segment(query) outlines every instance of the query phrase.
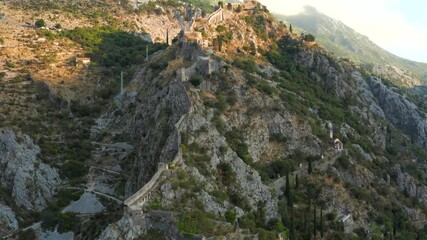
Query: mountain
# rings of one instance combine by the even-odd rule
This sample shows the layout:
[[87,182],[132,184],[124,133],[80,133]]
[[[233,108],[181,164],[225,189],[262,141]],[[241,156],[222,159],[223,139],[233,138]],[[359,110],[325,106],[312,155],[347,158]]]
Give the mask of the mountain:
[[[325,49],[290,32],[263,7],[250,1],[213,12],[208,18],[200,18],[201,9],[175,1],[160,1],[141,4],[138,9],[118,1],[61,1],[37,0],[38,5],[17,5],[15,0],[2,2],[0,10],[5,16],[0,22],[0,179],[0,237],[8,239],[250,239],[427,239],[427,110],[424,100],[407,89],[379,77],[347,60],[337,58]],[[410,76],[398,69],[378,68],[387,78],[410,82]],[[189,24],[195,28],[187,31],[180,30]]]
[[328,50],[334,53],[339,57],[348,58],[360,64],[375,65],[390,65],[410,72],[418,78],[427,81],[427,63],[414,62],[397,56],[388,52],[369,40],[369,38],[358,33],[338,20],[333,19],[329,17],[310,6],[306,6],[304,12],[297,15],[289,16],[285,16],[275,15],[280,19],[284,19],[302,32],[315,34],[317,42]]

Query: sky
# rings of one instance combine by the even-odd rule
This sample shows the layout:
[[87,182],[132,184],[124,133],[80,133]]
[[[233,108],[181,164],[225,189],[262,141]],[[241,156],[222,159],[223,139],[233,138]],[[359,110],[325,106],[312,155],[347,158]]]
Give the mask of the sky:
[[427,0],[324,0],[259,0],[262,4],[266,5],[271,12],[289,15],[301,13],[305,5],[313,6],[321,12],[331,17],[341,21],[358,32],[369,37],[374,42],[381,47],[401,57],[416,61],[427,63]]

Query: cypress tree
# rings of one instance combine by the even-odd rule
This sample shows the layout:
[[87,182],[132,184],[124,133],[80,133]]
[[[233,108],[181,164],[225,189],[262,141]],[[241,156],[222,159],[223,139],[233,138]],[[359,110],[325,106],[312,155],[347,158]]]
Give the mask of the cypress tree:
[[313,219],[313,229],[314,239],[316,239],[317,231],[317,224],[316,209],[316,204],[314,204],[314,208]]
[[291,24],[290,25],[289,30],[292,34],[293,32],[293,28]]
[[308,239],[312,240],[311,239],[312,234],[310,221],[311,217],[310,219],[311,213],[311,196],[309,193],[308,198],[308,209],[306,211],[307,215],[306,213],[307,219],[307,226],[306,230],[307,238]]
[[166,45],[169,46],[169,30],[167,27],[166,36]]
[[312,160],[310,157],[308,160],[308,174],[311,175],[312,171]]
[[393,223],[393,238],[395,238],[397,233],[396,219]]
[[322,239],[324,235],[323,220],[323,210],[321,207],[320,212],[320,235]]
[[307,234],[307,212],[305,209],[304,214],[304,229],[303,227],[304,234]]
[[294,219],[293,202],[292,197],[292,193],[290,190],[289,195],[289,204],[291,217],[290,228],[290,240],[294,240],[295,238],[295,232]]
[[293,204],[292,193],[291,189],[289,189],[288,196],[288,201],[287,202],[289,207],[292,207]]
[[286,171],[286,180],[285,191],[285,195],[287,199],[287,200],[289,204],[290,198],[289,200],[290,188],[289,173],[289,171]]
[[220,53],[222,51],[223,37],[222,35],[219,35],[217,39],[218,39],[218,49]]
[[299,178],[298,174],[296,174],[295,181],[295,189],[298,189],[299,187]]

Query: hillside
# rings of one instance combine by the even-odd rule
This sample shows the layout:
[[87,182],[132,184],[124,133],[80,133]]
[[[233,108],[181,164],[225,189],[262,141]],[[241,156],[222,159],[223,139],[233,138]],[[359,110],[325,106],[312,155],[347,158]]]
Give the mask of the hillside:
[[394,55],[381,48],[364,36],[358,33],[341,22],[331,18],[323,14],[311,7],[307,6],[305,11],[300,14],[292,16],[284,16],[276,15],[277,18],[290,23],[295,27],[303,32],[315,34],[317,42],[328,50],[335,53],[339,57],[348,58],[360,64],[373,65],[390,65],[411,72],[419,79],[427,82],[427,64],[411,61]]
[[[2,5],[7,22],[0,20],[5,46],[1,48],[0,84],[2,105],[0,139],[0,236],[9,239],[105,239],[355,239],[425,239],[427,235],[427,112],[423,101],[388,80],[382,79],[348,61],[336,58],[323,48],[291,33],[261,5],[252,1],[220,8],[203,18],[197,8],[172,1],[142,4],[136,12],[109,0],[90,7],[90,1],[81,1],[77,7],[86,11],[77,19],[66,2],[41,9]],[[71,51],[69,65],[65,57],[56,57],[50,62],[40,57],[42,49],[47,49],[59,56]],[[387,78],[408,81],[403,73],[388,71]],[[74,63],[77,56],[90,57],[91,64],[81,65]],[[36,28],[33,23],[38,19],[46,19],[48,29]],[[58,75],[46,74],[43,70],[60,68]],[[86,16],[98,11],[102,12],[96,21]],[[120,72],[124,72],[124,89],[120,89]],[[52,28],[60,19],[61,29]],[[159,22],[168,27],[159,29]],[[45,36],[44,44],[37,40]]]

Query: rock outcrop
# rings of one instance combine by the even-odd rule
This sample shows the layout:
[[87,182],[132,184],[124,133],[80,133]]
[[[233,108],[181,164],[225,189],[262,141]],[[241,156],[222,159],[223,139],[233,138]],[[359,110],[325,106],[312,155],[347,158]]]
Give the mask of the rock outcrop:
[[386,118],[397,127],[412,138],[412,141],[425,149],[427,148],[427,122],[419,113],[416,105],[406,99],[401,95],[388,88],[382,83],[380,79],[371,76],[369,83],[373,94],[377,100],[379,105],[383,111]]
[[398,184],[400,191],[405,192],[403,193],[410,197],[417,198],[422,202],[423,202],[427,203],[427,187],[423,185],[418,184],[412,176],[407,173],[403,172],[400,165],[397,165],[393,167],[393,171],[396,175],[396,180]]
[[[11,208],[7,206],[0,203],[0,227],[6,227],[6,229],[11,230],[17,230],[19,225],[17,220],[15,214]],[[0,232],[1,234],[1,230]]]
[[1,187],[11,191],[11,194],[17,205],[23,207],[28,210],[37,211],[41,211],[55,192],[55,186],[60,183],[60,179],[57,170],[40,161],[37,156],[40,152],[40,148],[34,144],[31,138],[25,135],[17,135],[13,132],[9,130],[2,130],[0,133],[0,173]]

